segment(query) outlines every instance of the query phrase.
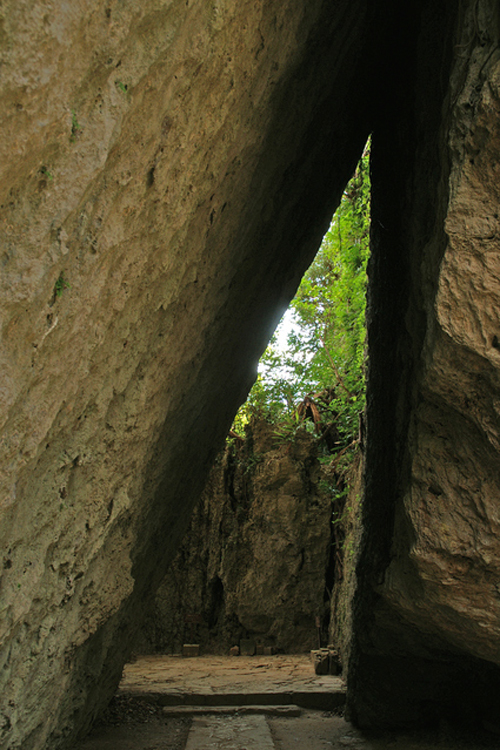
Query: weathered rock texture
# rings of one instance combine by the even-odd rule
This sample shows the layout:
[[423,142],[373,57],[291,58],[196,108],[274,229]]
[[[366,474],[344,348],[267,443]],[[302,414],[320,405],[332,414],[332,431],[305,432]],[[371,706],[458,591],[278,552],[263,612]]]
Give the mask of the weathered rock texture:
[[352,621],[353,611],[352,605],[357,583],[356,570],[360,552],[360,543],[362,531],[363,483],[363,456],[359,447],[351,457],[343,473],[339,478],[347,494],[341,501],[342,507],[337,510],[334,520],[333,547],[334,558],[332,595],[330,599],[330,613],[327,642],[337,650],[342,671],[345,676],[349,673],[349,660],[352,648],[353,625]]
[[183,643],[198,642],[203,653],[229,653],[229,648],[250,637],[256,645],[272,647],[290,653],[306,652],[318,646],[317,616],[323,626],[323,645],[326,645],[330,598],[333,583],[332,506],[329,490],[330,473],[318,460],[318,440],[305,430],[300,430],[292,441],[279,439],[272,424],[259,420],[250,424],[244,443],[228,448],[215,463],[179,551],[157,593],[154,606],[135,648],[143,652],[147,648],[166,653],[180,653]]
[[371,277],[370,374],[364,543],[360,560],[350,685],[352,711],[362,722],[412,721],[439,711],[441,702],[462,709],[459,677],[476,678],[476,695],[498,700],[498,371],[498,221],[499,15],[495,0],[370,3],[366,0],[166,0],[122,1],[4,0],[0,9],[1,71],[0,109],[1,353],[1,479],[3,571],[1,589],[1,744],[11,750],[69,746],[113,692],[146,601],[172,557],[211,460],[251,382],[258,354],[316,248],[369,132],[373,129],[374,247]]
[[423,33],[408,36],[407,45],[414,44],[414,62],[406,70],[397,107],[388,102],[389,123],[375,129],[373,144],[374,190],[369,342],[371,352],[364,533],[354,614],[356,644],[350,668],[351,710],[360,723],[396,724],[428,721],[443,716],[498,725],[500,693],[500,510],[500,413],[499,409],[500,211],[500,14],[497,2],[461,3],[459,17],[450,17],[451,5],[430,3],[421,17]]
[[0,179],[1,281],[1,479],[3,572],[1,594],[1,745],[14,750],[71,745],[75,733],[84,730],[114,690],[147,599],[173,555],[211,461],[255,375],[256,361],[318,243],[371,128],[368,115],[376,62],[370,24],[379,25],[363,2],[228,0],[117,1],[8,0],[1,5]]

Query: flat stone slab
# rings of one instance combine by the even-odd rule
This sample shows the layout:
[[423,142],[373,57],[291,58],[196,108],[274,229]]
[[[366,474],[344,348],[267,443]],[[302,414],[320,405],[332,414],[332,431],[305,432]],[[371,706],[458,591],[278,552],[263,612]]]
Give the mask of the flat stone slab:
[[126,665],[118,694],[143,698],[165,706],[201,706],[295,705],[310,709],[333,710],[345,703],[345,685],[340,677],[328,675],[316,676],[308,655],[289,656],[222,657],[208,656],[187,659],[182,657],[160,655],[139,657],[133,663]]
[[244,706],[239,705],[231,706],[226,705],[216,706],[165,706],[162,710],[163,714],[168,717],[190,717],[204,715],[213,715],[217,716],[232,715],[254,715],[259,714],[276,717],[299,717],[303,712],[301,708],[295,705],[262,705],[256,704]]
[[274,750],[274,745],[266,719],[261,715],[248,715],[250,716],[200,717],[194,718],[188,738],[185,750]]

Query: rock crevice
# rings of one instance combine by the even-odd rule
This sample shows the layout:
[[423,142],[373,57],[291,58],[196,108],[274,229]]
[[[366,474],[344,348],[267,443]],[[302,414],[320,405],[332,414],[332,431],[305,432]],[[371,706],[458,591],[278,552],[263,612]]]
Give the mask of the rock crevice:
[[[496,696],[498,532],[498,235],[499,9],[495,0],[369,3],[365,0],[284,2],[255,0],[107,2],[5,1],[0,11],[1,66],[0,99],[0,425],[1,536],[3,553],[0,632],[1,696],[0,743],[11,750],[69,747],[113,693],[145,607],[174,554],[213,459],[255,376],[257,359],[313,255],[369,134],[373,131],[373,258],[370,281],[369,375],[364,532],[359,566],[350,675],[351,710],[361,723],[413,722],[442,711],[432,681],[453,685],[462,667]],[[382,664],[388,679],[375,693],[370,687]],[[461,707],[462,696],[452,692],[449,704]]]

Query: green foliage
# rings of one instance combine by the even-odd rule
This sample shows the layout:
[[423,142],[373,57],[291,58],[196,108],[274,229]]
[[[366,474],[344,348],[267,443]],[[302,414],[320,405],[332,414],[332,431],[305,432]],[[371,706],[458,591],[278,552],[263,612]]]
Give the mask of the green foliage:
[[370,193],[369,170],[369,146],[367,146],[354,175],[346,188],[339,207],[315,259],[306,273],[291,306],[293,325],[285,351],[278,349],[276,333],[261,360],[261,372],[235,422],[234,430],[241,429],[254,413],[280,425],[279,430],[291,433],[300,424],[306,424],[319,432],[314,407],[320,412],[319,423],[335,422],[339,433],[339,450],[349,444],[357,434],[359,414],[363,409],[365,388],[364,374],[366,273],[369,251]]
[[123,93],[127,93],[128,87],[128,86],[121,81],[116,79],[115,84],[119,90]]
[[70,285],[65,279],[62,272],[54,284],[54,289],[53,294],[54,300],[61,297],[65,289],[71,289]]
[[263,457],[262,453],[256,453],[252,452],[247,455],[246,460],[246,466],[245,473],[252,473],[256,466],[262,461]]
[[46,177],[49,181],[53,181],[53,176],[51,172],[49,171],[48,167],[44,165],[44,166],[41,167],[40,172],[42,175]]
[[70,141],[73,142],[75,141],[79,131],[81,130],[81,126],[78,121],[77,118],[75,110],[71,110],[72,117],[71,132]]

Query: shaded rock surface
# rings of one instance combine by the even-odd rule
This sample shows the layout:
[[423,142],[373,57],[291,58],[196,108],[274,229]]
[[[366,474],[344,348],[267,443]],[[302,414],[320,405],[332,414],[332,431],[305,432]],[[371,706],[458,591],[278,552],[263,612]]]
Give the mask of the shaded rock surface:
[[[500,297],[498,168],[500,149],[500,94],[499,9],[496,3],[480,2],[463,6],[444,36],[442,23],[451,9],[444,4],[428,5],[422,18],[429,24],[430,35],[414,39],[417,68],[407,68],[406,98],[390,111],[394,128],[373,134],[373,252],[371,266],[369,329],[370,358],[364,528],[354,612],[355,645],[350,668],[351,707],[359,722],[391,725],[435,721],[441,716],[498,728],[498,702],[500,698],[500,600],[497,587],[500,570],[499,509],[498,316]],[[439,59],[444,75],[437,81],[434,67]]]
[[180,653],[183,643],[199,642],[202,653],[228,653],[233,644],[244,647],[246,639],[252,646],[273,647],[288,653],[299,653],[318,647],[317,617],[323,625],[323,636],[326,640],[332,582],[330,573],[332,504],[328,491],[327,474],[318,459],[318,441],[304,429],[291,441],[278,438],[273,425],[264,421],[251,422],[245,441],[242,445],[226,449],[214,466],[180,549],[156,595],[154,608],[135,647],[141,653],[150,650],[166,653]]
[[0,448],[2,575],[0,743],[13,750],[71,745],[75,733],[86,729],[114,691],[149,596],[171,559],[234,413],[254,379],[257,359],[318,244],[370,130],[369,109],[376,52],[368,28],[371,11],[363,3],[223,1],[61,2],[8,0],[0,10],[1,65],[0,120],[1,341]]
[[[0,10],[0,243],[1,429],[0,460],[2,568],[0,638],[0,743],[9,750],[69,747],[111,697],[151,594],[173,556],[217,450],[254,377],[257,358],[317,246],[368,135],[373,130],[373,257],[370,274],[369,374],[364,517],[349,678],[350,709],[359,722],[390,724],[431,720],[444,712],[494,724],[500,692],[499,661],[498,301],[499,6],[494,0],[411,2],[230,0],[66,2],[5,0]],[[463,686],[476,685],[472,702]]]

